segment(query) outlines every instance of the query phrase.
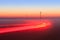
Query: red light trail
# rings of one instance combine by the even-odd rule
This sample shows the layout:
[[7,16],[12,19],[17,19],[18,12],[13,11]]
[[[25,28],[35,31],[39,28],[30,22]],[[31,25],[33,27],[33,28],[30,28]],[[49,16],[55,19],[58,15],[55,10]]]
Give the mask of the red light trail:
[[[44,20],[40,22],[41,21],[36,22],[38,21],[31,21],[33,20],[29,21],[30,22],[24,25],[30,25],[28,26],[20,27],[16,27],[4,28],[0,28],[0,33],[6,33],[10,32],[19,31],[31,29],[34,29],[41,28],[39,29],[43,28],[41,29],[45,28],[49,28],[51,26],[51,22],[47,20]],[[27,20],[27,22],[28,22],[28,21]]]

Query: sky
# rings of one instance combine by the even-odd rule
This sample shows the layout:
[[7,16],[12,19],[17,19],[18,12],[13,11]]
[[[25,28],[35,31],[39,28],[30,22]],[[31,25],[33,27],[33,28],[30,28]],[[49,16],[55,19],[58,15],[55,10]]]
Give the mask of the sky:
[[42,13],[42,17],[60,17],[60,0],[0,0],[0,17],[39,17],[40,15],[40,10]]

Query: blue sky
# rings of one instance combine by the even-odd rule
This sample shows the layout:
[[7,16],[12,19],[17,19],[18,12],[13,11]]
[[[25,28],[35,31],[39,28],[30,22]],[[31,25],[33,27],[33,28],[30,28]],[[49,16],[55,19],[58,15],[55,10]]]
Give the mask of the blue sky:
[[60,0],[0,0],[0,6],[60,6]]

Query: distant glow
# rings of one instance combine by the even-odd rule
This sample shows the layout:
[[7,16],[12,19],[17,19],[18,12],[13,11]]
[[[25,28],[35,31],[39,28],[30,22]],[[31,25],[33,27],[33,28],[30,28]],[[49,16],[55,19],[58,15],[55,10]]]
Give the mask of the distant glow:
[[[4,28],[0,28],[0,33],[4,33],[17,31],[27,30],[32,29],[36,29],[41,28],[39,29],[43,28],[41,29],[45,28],[49,28],[51,26],[51,22],[47,21],[42,21],[40,22],[36,23],[38,24],[33,24],[33,25],[29,23],[27,23],[28,26],[20,27],[16,27]],[[35,21],[34,21],[35,23],[37,22]],[[31,22],[33,23],[32,20]],[[26,25],[27,24],[25,24],[25,25]],[[30,25],[28,25],[28,24],[29,24]]]
[[36,26],[42,28],[48,26],[46,25],[51,25],[48,23],[42,23],[39,25]]

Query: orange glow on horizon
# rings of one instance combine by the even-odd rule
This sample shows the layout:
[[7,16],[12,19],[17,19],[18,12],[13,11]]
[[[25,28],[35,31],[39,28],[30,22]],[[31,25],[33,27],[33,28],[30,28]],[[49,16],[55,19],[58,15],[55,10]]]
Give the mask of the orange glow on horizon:
[[[40,17],[40,14],[38,13],[30,13],[32,14],[28,13],[0,13],[0,17]],[[49,14],[51,13],[46,14],[48,13],[42,13],[42,17],[60,17],[60,16],[59,12],[58,14],[54,13]]]
[[42,11],[42,17],[60,17],[60,10],[59,12],[60,8],[53,8],[55,7],[49,8],[43,8],[37,7],[39,8],[29,7],[31,8],[25,7],[26,8],[23,7],[19,8],[21,7],[16,8],[18,7],[14,8],[16,7],[8,8],[9,7],[5,8],[0,8],[0,17],[40,17],[40,11]]

